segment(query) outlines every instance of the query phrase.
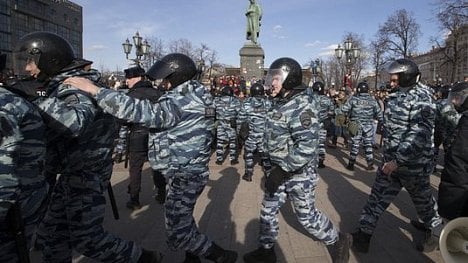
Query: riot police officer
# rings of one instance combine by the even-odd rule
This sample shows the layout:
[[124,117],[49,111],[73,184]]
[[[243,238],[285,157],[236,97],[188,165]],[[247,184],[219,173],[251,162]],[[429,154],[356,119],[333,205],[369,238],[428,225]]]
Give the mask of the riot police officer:
[[318,148],[319,154],[319,159],[318,168],[323,168],[325,167],[324,163],[326,154],[325,145],[327,138],[327,132],[332,125],[331,119],[334,115],[334,103],[329,97],[325,95],[325,86],[323,82],[317,81],[312,84],[312,89],[314,92],[314,98],[316,99],[319,106],[319,118],[322,125],[319,134],[319,144]]
[[245,141],[244,154],[245,168],[245,172],[242,179],[251,182],[254,168],[254,152],[257,150],[262,162],[263,169],[270,170],[269,158],[266,156],[264,148],[264,141],[265,121],[266,115],[271,105],[265,94],[263,85],[259,83],[256,83],[251,86],[250,91],[251,96],[244,100],[239,114],[238,125],[240,134],[240,128],[244,122],[248,125],[248,133],[247,138]]
[[353,247],[358,251],[364,253],[368,252],[371,238],[380,217],[403,187],[408,191],[416,209],[418,215],[428,229],[437,230],[442,222],[437,210],[436,202],[433,196],[429,177],[433,169],[433,152],[432,143],[435,114],[435,105],[432,100],[432,93],[428,87],[419,82],[420,74],[418,67],[414,62],[408,59],[398,59],[389,63],[386,69],[389,74],[393,93],[388,96],[387,105],[384,112],[383,134],[384,138],[383,151],[383,165],[378,168],[373,186],[367,202],[362,210],[359,222],[359,228],[353,235]]
[[47,159],[54,155],[56,159],[53,163],[57,165],[54,170],[61,174],[55,184],[47,211],[39,227],[38,238],[41,242],[43,258],[44,262],[71,262],[73,250],[102,262],[136,262],[159,261],[161,257],[160,253],[147,251],[134,243],[114,236],[105,231],[102,226],[104,215],[105,200],[104,193],[107,189],[112,171],[112,148],[115,125],[114,118],[100,110],[93,99],[71,86],[62,82],[70,76],[81,76],[93,82],[97,82],[101,75],[96,71],[87,69],[88,62],[76,59],[72,48],[66,40],[55,34],[48,32],[35,32],[26,35],[19,40],[15,49],[16,64],[22,72],[26,71],[32,76],[45,83],[47,97],[37,99],[33,102],[39,109],[47,126]]
[[381,109],[374,97],[369,95],[369,85],[365,82],[360,82],[357,86],[357,95],[350,98],[343,106],[342,111],[347,115],[350,122],[356,123],[357,129],[351,139],[352,141],[348,165],[346,168],[349,170],[354,170],[354,165],[358,154],[361,141],[363,141],[365,152],[365,156],[367,163],[367,170],[374,170],[373,146],[374,142],[373,137],[373,131],[374,129],[373,124],[374,120],[383,121]]
[[298,220],[308,232],[324,243],[328,249],[334,262],[348,262],[351,239],[349,234],[338,233],[337,229],[325,214],[318,210],[314,204],[315,200],[315,190],[318,180],[318,176],[316,171],[317,161],[316,150],[318,146],[320,124],[319,119],[319,109],[317,103],[310,95],[305,92],[306,88],[302,83],[302,71],[298,62],[293,59],[285,57],[277,59],[271,64],[266,78],[265,85],[271,87],[271,93],[274,98],[272,107],[267,114],[265,132],[265,149],[273,167],[267,171],[266,188],[262,204],[260,219],[259,248],[244,255],[244,259],[246,263],[261,262],[271,263],[276,262],[276,255],[274,248],[278,235],[278,215],[280,207],[284,204],[287,197],[292,199]]
[[238,163],[238,150],[237,135],[236,131],[237,127],[237,119],[241,104],[238,98],[234,96],[233,88],[229,86],[226,86],[222,88],[221,96],[215,98],[214,102],[216,109],[217,126],[216,131],[217,136],[216,159],[216,164],[221,165],[224,160],[225,151],[227,144],[229,147],[229,155],[232,166]]
[[[35,106],[21,96],[25,96],[24,89],[33,89],[30,99],[34,99],[34,87],[24,87],[29,84],[18,80],[10,84],[4,83],[0,79],[0,252],[0,262],[26,262],[29,258],[29,250],[31,239],[42,216],[45,211],[45,202],[47,195],[47,185],[44,175],[45,158],[46,152],[45,131],[46,127],[38,111]],[[5,64],[6,54],[0,54],[0,74]]]
[[143,125],[149,128],[149,161],[153,169],[162,171],[168,181],[168,191],[165,204],[166,231],[168,238],[168,244],[171,249],[181,249],[186,251],[186,262],[199,262],[199,257],[203,257],[217,263],[234,263],[238,257],[236,252],[222,249],[207,236],[199,232],[193,216],[193,212],[197,199],[208,182],[209,176],[208,164],[211,151],[212,134],[214,127],[215,110],[212,97],[208,90],[197,81],[192,79],[197,73],[196,66],[192,59],[185,55],[178,53],[173,53],[165,56],[154,64],[147,72],[147,76],[153,80],[161,80],[168,89],[167,93],[160,97],[156,104],[146,100],[135,99],[115,91],[100,88],[83,78],[71,78],[65,81],[93,95],[102,109],[118,118]]

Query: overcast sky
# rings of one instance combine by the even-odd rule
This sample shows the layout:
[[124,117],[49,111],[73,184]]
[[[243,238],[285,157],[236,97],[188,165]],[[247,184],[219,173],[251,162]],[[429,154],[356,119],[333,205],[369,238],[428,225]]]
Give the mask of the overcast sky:
[[[245,31],[246,23],[245,12],[249,4],[249,0],[127,0],[123,1],[107,0],[72,0],[83,7],[83,46],[84,58],[95,61],[95,67],[113,70],[126,68],[128,64],[121,45],[127,38],[131,38],[137,30],[145,38],[159,38],[166,42],[179,39],[187,39],[197,46],[203,43],[218,52],[218,62],[238,67],[240,63],[239,50],[245,42]],[[431,49],[430,37],[442,36],[434,16],[434,0],[262,0],[258,0],[263,10],[263,17],[259,41],[265,52],[265,67],[277,58],[287,56],[295,59],[302,64],[318,57],[325,59],[332,54],[334,50],[349,31],[363,36],[366,45],[373,39],[380,25],[399,9],[405,9],[412,13],[421,27],[422,35],[419,40],[418,52],[425,52]]]

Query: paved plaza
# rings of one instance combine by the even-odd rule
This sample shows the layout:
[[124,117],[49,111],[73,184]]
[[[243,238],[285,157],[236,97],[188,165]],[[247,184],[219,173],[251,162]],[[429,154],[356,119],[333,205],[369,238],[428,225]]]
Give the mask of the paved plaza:
[[[244,164],[241,157],[239,165],[231,166],[227,159],[223,165],[216,165],[214,155],[210,163],[210,181],[198,201],[195,211],[195,218],[201,231],[207,234],[222,247],[238,251],[239,255],[238,262],[243,262],[241,255],[257,247],[257,236],[264,180],[260,166],[256,165],[253,181],[249,183],[240,179],[244,171]],[[342,231],[351,232],[356,228],[360,211],[366,200],[375,176],[375,171],[367,171],[365,160],[360,156],[357,161],[354,173],[345,169],[349,152],[339,143],[337,149],[328,148],[325,162],[326,168],[319,170],[320,180],[316,193],[317,207],[327,214]],[[132,212],[124,206],[128,199],[127,188],[128,172],[121,163],[114,166],[112,182],[120,215],[120,220],[114,220],[110,204],[106,208],[105,229],[123,238],[136,241],[147,249],[161,250],[165,255],[163,263],[183,262],[185,252],[169,250],[165,242],[163,206],[155,202],[150,169],[146,163],[143,179],[142,192],[140,198],[143,208]],[[422,239],[424,235],[411,226],[409,221],[416,218],[416,212],[406,191],[402,191],[381,218],[372,240],[369,254],[351,253],[349,262],[377,262],[381,263],[392,262],[443,262],[440,252],[422,253],[415,250],[415,241]],[[291,205],[288,201],[282,208],[280,214],[280,234],[275,249],[278,256],[278,262],[296,263],[331,262],[326,248],[303,229],[296,219]],[[434,175],[430,177],[435,195],[440,178]],[[95,262],[91,260],[77,256],[73,262]],[[32,263],[40,262],[38,252],[32,254]],[[380,160],[380,152],[377,150],[376,159]]]

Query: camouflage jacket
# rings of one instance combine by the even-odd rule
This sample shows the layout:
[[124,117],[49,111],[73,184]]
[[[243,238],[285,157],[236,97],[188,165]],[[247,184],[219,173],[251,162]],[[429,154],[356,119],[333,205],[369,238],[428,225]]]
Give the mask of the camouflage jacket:
[[426,164],[432,163],[433,155],[433,136],[435,116],[435,105],[432,99],[430,90],[424,85],[419,83],[410,88],[400,88],[395,92],[389,95],[385,109],[383,126],[384,136],[384,141],[383,152],[385,161],[397,160],[396,161],[400,169],[413,170],[416,174],[420,168],[426,167]]
[[84,71],[79,69],[75,69],[55,76],[48,84],[46,91],[48,97],[33,101],[38,106],[47,125],[47,156],[55,156],[54,160],[48,157],[48,166],[48,170],[55,171],[63,175],[81,177],[86,181],[93,181],[98,180],[105,182],[110,178],[112,171],[112,147],[117,125],[113,117],[105,113],[96,105],[96,101],[88,95],[69,85],[64,85],[63,81],[67,78],[73,76],[85,77],[97,83],[101,75],[96,70]]
[[266,152],[268,153],[273,164],[279,165],[284,171],[293,173],[300,172],[303,167],[309,164],[315,164],[317,157],[317,153],[319,130],[321,125],[319,121],[319,106],[316,100],[305,91],[296,90],[292,90],[289,95],[284,99],[275,99],[271,108],[267,114],[264,143]]
[[180,170],[193,170],[206,171],[208,167],[214,122],[215,111],[211,95],[198,81],[188,81],[171,90],[159,98],[158,103],[152,103],[147,100],[139,100],[111,90],[102,89],[97,93],[96,98],[100,107],[117,118],[138,123],[149,128],[149,149],[148,156],[152,169],[169,171]]
[[374,120],[382,120],[383,115],[380,107],[376,99],[371,96],[367,93],[364,93],[359,95],[350,97],[346,102],[341,109],[343,113],[347,115],[351,121],[357,121],[362,124],[372,124]]
[[[45,126],[41,117],[36,108],[26,100],[11,92],[3,88],[0,88],[0,202],[14,202],[37,195],[39,204],[45,197],[47,192],[44,174],[44,163],[46,151],[45,136]],[[7,211],[0,206],[0,222],[3,222]]]
[[265,97],[262,98],[258,97],[248,97],[242,104],[241,109],[239,113],[238,123],[238,127],[240,127],[240,124],[246,122],[249,127],[249,137],[254,138],[261,141],[263,137],[265,129],[265,121],[266,115],[269,110],[271,106],[271,102]]

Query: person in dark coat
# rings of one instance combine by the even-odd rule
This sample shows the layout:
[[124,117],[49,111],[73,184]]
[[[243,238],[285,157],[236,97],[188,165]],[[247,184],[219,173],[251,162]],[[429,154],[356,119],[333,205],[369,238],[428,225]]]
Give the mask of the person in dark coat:
[[[129,166],[129,179],[128,192],[130,195],[130,200],[126,203],[127,207],[133,210],[141,208],[139,200],[139,195],[141,188],[141,174],[144,163],[147,159],[148,151],[148,128],[142,126],[138,124],[128,124],[129,130],[128,138]],[[126,84],[129,88],[127,95],[137,99],[147,99],[155,103],[163,93],[162,91],[153,87],[152,83],[145,78],[145,71],[140,66],[136,66],[124,70],[126,79]],[[158,202],[163,203],[166,195],[166,184],[164,176],[158,171],[153,171],[153,177],[155,185],[158,190],[156,198]]]
[[441,216],[449,220],[461,217],[468,217],[468,154],[467,156],[468,143],[468,82],[455,84],[449,96],[449,102],[453,104],[457,112],[461,114],[454,136],[454,140],[447,152],[445,159],[444,169],[441,175],[441,181],[439,187],[438,200],[439,212]]

